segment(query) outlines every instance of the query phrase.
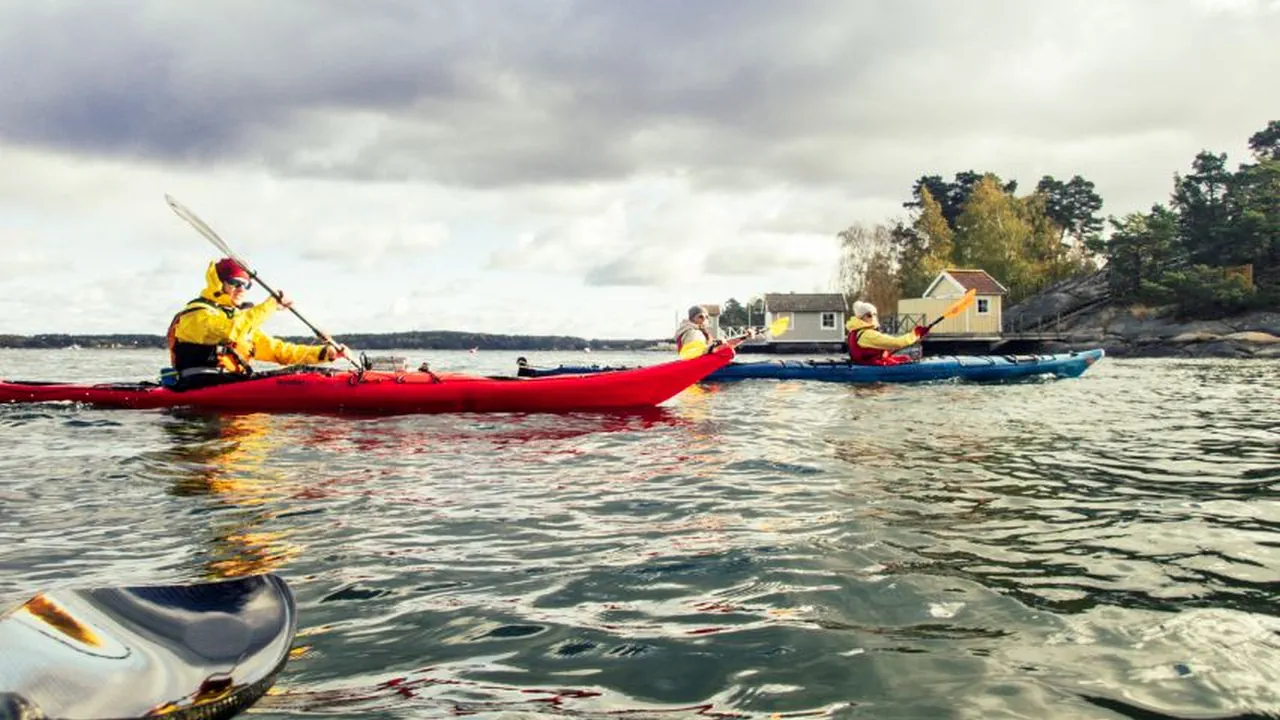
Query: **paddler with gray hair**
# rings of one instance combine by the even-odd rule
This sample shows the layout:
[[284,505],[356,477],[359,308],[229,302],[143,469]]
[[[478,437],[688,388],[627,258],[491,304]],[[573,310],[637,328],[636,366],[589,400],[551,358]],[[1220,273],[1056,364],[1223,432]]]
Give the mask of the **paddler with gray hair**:
[[864,365],[894,365],[912,362],[910,356],[899,356],[892,353],[917,343],[929,332],[927,327],[918,325],[908,332],[900,335],[888,335],[880,331],[877,310],[873,304],[863,301],[856,301],[851,308],[853,316],[846,324],[848,349],[851,361],[855,364]]

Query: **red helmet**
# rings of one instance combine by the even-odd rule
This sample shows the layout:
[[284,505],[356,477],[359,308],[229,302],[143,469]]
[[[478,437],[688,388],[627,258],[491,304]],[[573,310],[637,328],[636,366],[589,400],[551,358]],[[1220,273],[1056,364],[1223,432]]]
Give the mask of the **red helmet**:
[[247,270],[233,259],[229,258],[223,258],[215,264],[215,270],[218,277],[221,281],[226,282],[232,279],[240,279],[247,282],[251,279]]

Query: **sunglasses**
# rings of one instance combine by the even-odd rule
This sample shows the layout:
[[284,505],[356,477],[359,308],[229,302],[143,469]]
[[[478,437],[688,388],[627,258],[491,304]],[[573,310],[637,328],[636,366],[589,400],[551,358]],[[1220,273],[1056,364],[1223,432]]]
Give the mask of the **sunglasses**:
[[250,289],[252,286],[252,280],[245,280],[237,278],[233,278],[225,281],[227,285],[234,288],[238,288],[246,290]]

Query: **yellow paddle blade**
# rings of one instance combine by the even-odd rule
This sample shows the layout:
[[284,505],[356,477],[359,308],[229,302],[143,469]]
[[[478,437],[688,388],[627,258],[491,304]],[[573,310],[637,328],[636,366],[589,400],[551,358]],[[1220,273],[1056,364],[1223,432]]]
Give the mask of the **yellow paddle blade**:
[[698,357],[706,353],[707,347],[705,342],[698,340],[689,343],[683,346],[679,353],[680,359],[690,359]]
[[962,298],[954,303],[945,310],[941,317],[945,319],[954,317],[961,313],[975,302],[976,296],[976,289],[969,289]]
[[789,316],[784,316],[779,318],[769,325],[768,331],[771,336],[776,337],[786,332],[789,328],[791,317]]

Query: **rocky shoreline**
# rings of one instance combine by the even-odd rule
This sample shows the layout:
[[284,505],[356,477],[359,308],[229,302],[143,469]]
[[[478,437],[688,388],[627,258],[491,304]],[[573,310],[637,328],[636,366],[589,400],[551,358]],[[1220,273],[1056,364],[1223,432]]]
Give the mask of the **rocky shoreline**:
[[1107,308],[1069,331],[1064,342],[1045,342],[1044,351],[1051,352],[1101,347],[1113,357],[1220,357],[1280,359],[1280,314],[1262,312],[1216,321],[1194,321],[1181,323],[1166,317],[1146,317],[1143,309]]
[[1218,320],[1177,320],[1170,308],[1114,305],[1109,300],[1105,271],[1088,277],[1066,281],[1006,311],[1005,320],[1010,325],[1029,329],[1039,322],[1051,322],[1052,329],[1064,335],[1064,341],[1045,341],[1040,351],[1055,352],[1101,347],[1114,357],[1167,357],[1190,358],[1217,357],[1280,359],[1280,312],[1272,310],[1257,311]]

